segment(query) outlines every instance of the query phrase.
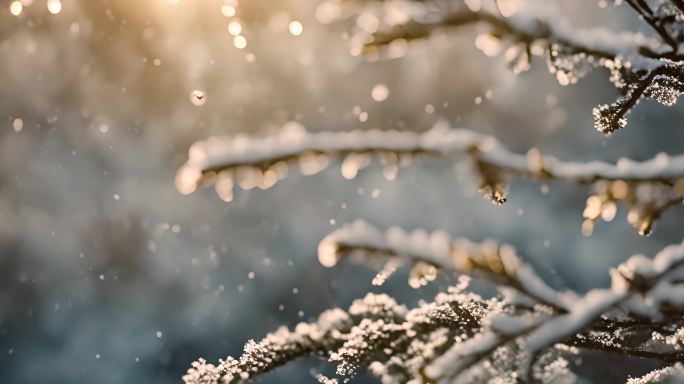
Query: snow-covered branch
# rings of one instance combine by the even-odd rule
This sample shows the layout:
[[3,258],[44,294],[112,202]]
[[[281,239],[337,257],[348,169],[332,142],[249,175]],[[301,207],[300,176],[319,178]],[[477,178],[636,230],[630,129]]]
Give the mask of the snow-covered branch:
[[[495,283],[514,288],[524,295],[524,300],[506,294],[503,299],[487,299],[466,291],[468,279],[462,276],[458,285],[439,295],[433,301],[409,310],[386,295],[368,294],[364,299],[355,301],[347,311],[336,309],[325,312],[314,323],[301,323],[292,330],[282,328],[258,342],[249,341],[240,359],[228,358],[215,365],[199,359],[183,378],[189,384],[231,383],[247,381],[301,356],[318,355],[336,364],[339,378],[349,378],[364,366],[387,383],[410,382],[484,382],[491,377],[551,382],[575,382],[564,356],[581,348],[648,358],[673,363],[684,359],[684,243],[666,247],[652,259],[637,254],[612,271],[613,283],[611,289],[595,289],[582,296],[554,291],[509,249],[491,243],[475,244],[465,240],[453,240],[441,231],[429,234],[420,230],[408,233],[395,228],[382,232],[363,222],[357,222],[330,234],[320,243],[319,258],[324,265],[333,266],[343,253],[357,253],[373,258],[379,255],[426,264],[436,269],[444,269],[486,278]],[[639,380],[680,374],[680,366],[676,365],[659,373],[655,372]]]
[[[612,289],[596,289],[573,301],[565,313],[509,315],[497,315],[491,319],[488,343],[478,343],[478,362],[502,345],[514,339],[527,353],[519,369],[527,375],[533,374],[530,369],[541,352],[557,343],[565,343],[585,347],[600,347],[606,345],[605,350],[611,350],[612,343],[621,343],[624,330],[614,333],[614,337],[604,340],[591,331],[584,335],[579,335],[596,323],[616,321],[626,317],[639,324],[653,326],[645,317],[658,321],[666,318],[671,331],[681,322],[681,315],[684,311],[684,286],[681,282],[684,271],[684,243],[666,247],[651,260],[642,255],[634,256],[613,271]],[[463,346],[457,344],[429,366],[427,372],[437,378],[467,375],[473,364],[462,366],[459,361],[473,352],[469,349],[463,352]],[[677,361],[684,357],[680,348],[663,348],[647,338],[647,342],[633,349],[621,349],[622,353],[653,357],[668,361]],[[678,331],[668,337],[677,337]]]
[[[412,40],[427,37],[438,29],[458,27],[479,24],[489,26],[489,32],[496,41],[491,41],[492,44],[501,43],[503,38],[514,44],[525,44],[531,51],[533,43],[541,43],[550,47],[556,45],[565,52],[577,54],[583,53],[588,56],[606,59],[613,59],[618,56],[642,52],[646,55],[658,57],[663,49],[656,40],[649,39],[640,34],[628,32],[614,32],[604,28],[580,29],[573,26],[562,13],[551,4],[527,3],[522,1],[518,8],[502,10],[502,7],[493,7],[483,4],[476,6],[465,4],[448,7],[438,7],[427,0],[420,11],[415,11],[407,22],[382,29],[372,34],[364,46],[365,50],[386,46],[399,39]],[[484,40],[477,45],[484,47]]]
[[[414,376],[431,356],[420,354],[427,348],[440,352],[453,343],[456,336],[468,337],[478,330],[483,317],[490,311],[501,305],[495,300],[485,300],[476,295],[462,293],[458,289],[446,294],[440,294],[433,302],[412,310],[398,304],[388,295],[367,294],[365,298],[355,301],[347,311],[335,309],[324,312],[315,323],[299,323],[294,330],[280,329],[259,342],[249,341],[245,346],[243,355],[237,360],[229,357],[215,366],[200,358],[182,379],[188,384],[233,383],[248,381],[256,376],[270,371],[280,365],[306,355],[320,355],[339,365],[337,371],[340,376],[351,375],[360,367],[379,361],[385,362],[388,376],[407,377]],[[403,364],[412,360],[412,366]]]
[[[680,317],[684,309],[684,243],[666,247],[651,260],[641,255],[634,256],[612,272],[613,282],[611,289],[593,290],[581,298],[571,293],[561,293],[547,286],[528,265],[522,263],[512,248],[491,242],[474,244],[466,240],[453,240],[440,230],[429,234],[421,229],[408,233],[398,228],[392,228],[383,233],[365,222],[357,221],[330,234],[319,244],[319,259],[323,265],[332,266],[344,255],[356,255],[367,261],[382,256],[409,260],[416,267],[426,264],[434,269],[421,268],[410,277],[422,284],[433,278],[438,270],[453,271],[487,279],[506,288],[513,288],[524,295],[525,300],[509,295],[505,302],[519,309],[540,304],[550,307],[550,312],[498,314],[489,317],[489,330],[478,340],[476,349],[457,344],[428,368],[431,377],[463,375],[498,348],[514,340],[525,345],[531,367],[539,352],[558,342],[578,347],[620,352],[626,355],[657,358],[666,361],[677,361],[684,358],[684,349],[678,343],[684,333],[677,331],[684,324]],[[383,280],[388,276],[386,267],[379,274]],[[666,330],[670,336],[661,336],[659,329]],[[653,334],[659,334],[659,340],[650,340]],[[522,366],[523,371],[527,372],[528,366]]]
[[[248,381],[302,356],[320,356],[337,366],[335,378],[316,375],[321,383],[347,382],[361,369],[368,369],[385,383],[537,382],[571,383],[576,380],[565,357],[585,349],[656,360],[665,366],[629,383],[661,383],[682,381],[684,354],[684,242],[666,247],[652,258],[637,254],[610,271],[612,286],[580,294],[550,287],[512,247],[489,240],[479,243],[452,237],[443,231],[405,230],[395,227],[383,231],[360,220],[332,232],[319,243],[318,260],[329,268],[346,259],[361,261],[380,269],[371,284],[380,285],[400,267],[410,265],[409,284],[417,289],[435,279],[439,273],[458,275],[459,283],[430,302],[422,301],[411,310],[386,295],[369,294],[347,308],[325,311],[317,320],[288,329],[283,327],[259,341],[248,341],[240,358],[229,357],[214,364],[199,358],[182,379],[188,384],[238,383]],[[684,202],[684,155],[659,154],[646,162],[621,158],[617,163],[563,161],[533,148],[525,153],[515,153],[491,136],[441,123],[426,132],[394,131],[307,132],[302,125],[291,121],[277,134],[265,137],[212,137],[192,145],[187,162],[177,171],[176,186],[185,195],[212,183],[222,201],[232,201],[235,186],[245,189],[273,187],[296,164],[303,175],[312,175],[339,161],[342,177],[351,179],[377,159],[387,180],[395,180],[400,169],[423,157],[463,158],[471,164],[481,192],[496,205],[506,202],[510,179],[520,177],[538,181],[550,180],[586,185],[591,189],[583,214],[582,233],[590,235],[598,220],[612,221],[620,205],[629,209],[627,219],[642,235],[650,234],[655,221],[667,210]],[[624,0],[653,31],[653,37],[598,28],[582,30],[573,27],[556,8],[543,1],[482,1],[446,2],[435,0],[363,1],[355,23],[360,31],[351,37],[352,53],[398,57],[405,53],[408,41],[425,38],[438,30],[476,25],[480,34],[474,44],[490,57],[502,52],[516,73],[528,69],[534,56],[545,56],[549,70],[563,86],[576,82],[594,68],[606,68],[621,96],[613,103],[594,108],[595,127],[606,135],[626,126],[628,113],[645,97],[672,106],[684,89],[684,57],[679,50],[684,38],[684,1]],[[491,299],[465,290],[472,276],[495,286],[501,294]],[[349,13],[340,11],[341,1],[334,0],[334,12],[345,18]]]
[[684,155],[672,156],[660,154],[649,161],[637,162],[623,158],[615,164],[595,161],[584,163],[562,161],[533,149],[524,154],[514,153],[501,144],[496,138],[469,130],[449,128],[446,124],[440,123],[424,133],[406,131],[380,130],[311,133],[294,123],[276,135],[261,138],[237,137],[212,137],[196,143],[190,148],[188,161],[179,169],[176,178],[176,186],[181,193],[190,193],[202,185],[213,183],[219,196],[226,201],[232,201],[234,184],[244,189],[271,187],[287,175],[291,164],[298,163],[302,174],[309,175],[325,169],[332,159],[342,159],[340,170],[344,178],[351,179],[375,157],[379,159],[385,177],[393,181],[400,167],[408,166],[416,157],[427,156],[450,157],[456,155],[466,156],[472,161],[474,170],[480,179],[479,187],[483,194],[497,205],[505,202],[510,177],[525,177],[537,180],[556,180],[593,185],[594,193],[588,200],[584,215],[587,220],[583,226],[583,232],[590,234],[596,220],[600,218],[609,221],[614,218],[618,202],[630,208],[629,221],[641,234],[649,234],[655,221],[667,209],[680,203],[684,194]]
[[651,7],[647,1],[641,0],[624,0],[634,11],[640,15],[642,19],[662,38],[663,42],[669,45],[675,53],[678,49],[679,42],[671,33],[666,24],[668,15],[670,17],[674,16],[671,11],[676,11],[675,5],[668,1],[660,2],[655,11]]
[[670,366],[656,370],[638,378],[632,378],[628,380],[627,384],[672,384],[684,382],[684,365],[680,362]]
[[[513,7],[508,1],[494,2],[467,1],[462,4],[447,6],[438,1],[413,1],[405,20],[399,24],[387,19],[382,28],[360,29],[352,40],[357,46],[351,50],[376,55],[381,50],[387,50],[390,55],[403,54],[407,41],[424,38],[439,30],[470,25],[485,25],[488,32],[478,35],[475,45],[490,57],[503,52],[515,73],[529,69],[533,56],[545,56],[549,71],[554,74],[561,85],[573,84],[597,66],[610,70],[610,79],[623,95],[613,103],[597,106],[594,110],[595,128],[606,135],[627,125],[626,116],[644,96],[668,106],[673,105],[684,90],[684,57],[679,52],[679,47],[684,38],[684,13],[678,6],[662,0],[654,10],[643,0],[626,0],[628,4],[657,32],[658,39],[647,38],[637,33],[611,31],[604,28],[578,29],[569,22],[561,11],[548,2],[525,2]],[[360,11],[361,16],[375,9],[371,6]]]
[[535,302],[547,305],[559,311],[567,310],[575,296],[567,293],[561,293],[548,286],[534,271],[531,267],[522,261],[513,247],[490,240],[480,243],[474,243],[466,239],[453,239],[444,231],[436,231],[429,233],[421,229],[407,232],[398,227],[393,227],[384,232],[360,219],[331,233],[320,242],[318,249],[318,258],[322,265],[332,267],[344,256],[355,257],[371,263],[381,258],[387,261],[385,265],[372,282],[376,285],[382,284],[400,264],[398,260],[412,264],[409,284],[415,288],[425,285],[434,279],[439,271],[466,274],[488,280],[508,288],[512,288],[527,297],[527,301],[518,296],[517,301],[527,302],[531,299]]

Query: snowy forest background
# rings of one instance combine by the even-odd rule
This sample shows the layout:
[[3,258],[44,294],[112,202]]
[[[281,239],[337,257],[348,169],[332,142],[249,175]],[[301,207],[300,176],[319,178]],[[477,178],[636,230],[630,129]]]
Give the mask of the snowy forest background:
[[[247,338],[258,339],[281,324],[292,326],[334,306],[345,307],[368,292],[386,292],[411,306],[454,283],[443,277],[417,291],[406,286],[405,269],[380,288],[370,284],[376,271],[359,265],[341,263],[333,269],[323,268],[316,259],[316,245],[331,230],[360,217],[380,227],[440,229],[478,241],[489,237],[514,245],[552,286],[582,291],[609,285],[608,269],[636,253],[653,255],[665,245],[682,242],[681,206],[664,214],[651,237],[640,237],[620,212],[615,222],[598,224],[589,238],[580,233],[587,186],[514,180],[509,202],[498,208],[482,198],[472,174],[454,161],[428,159],[403,170],[395,181],[386,181],[379,167],[369,167],[349,182],[333,167],[310,178],[294,174],[268,190],[239,191],[230,205],[217,198],[211,189],[187,197],[179,194],[172,180],[193,142],[214,134],[273,134],[295,120],[311,131],[379,128],[425,131],[441,120],[495,136],[518,153],[534,147],[563,159],[616,161],[623,156],[642,161],[659,153],[683,154],[682,106],[668,108],[646,99],[632,114],[628,127],[608,138],[594,130],[591,108],[614,99],[617,92],[602,69],[594,71],[573,86],[560,86],[541,61],[522,75],[513,75],[502,58],[489,58],[476,48],[474,28],[445,31],[412,45],[404,57],[374,61],[351,55],[347,33],[357,27],[352,20],[328,23],[317,1],[203,1],[63,0],[57,13],[42,0],[31,0],[15,16],[7,0],[0,17],[0,382],[156,383],[176,382],[199,355],[212,361],[240,353]],[[573,24],[652,33],[627,7],[600,7],[596,1],[556,1]],[[587,353],[573,370],[590,382],[620,382],[659,367],[651,361]],[[281,368],[262,382],[309,382],[312,369],[329,370],[327,363],[307,358]],[[247,46],[240,50],[227,25],[238,18]],[[377,84],[386,85],[389,96],[379,103],[370,94]],[[191,99],[193,89],[207,93],[203,104]],[[292,20],[302,24],[302,34],[291,33]],[[376,381],[364,372],[354,381]],[[236,6],[236,16],[222,8],[226,4]]]

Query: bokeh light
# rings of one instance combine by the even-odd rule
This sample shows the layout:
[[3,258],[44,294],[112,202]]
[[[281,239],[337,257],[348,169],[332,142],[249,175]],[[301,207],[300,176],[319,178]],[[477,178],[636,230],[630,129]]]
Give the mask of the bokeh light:
[[55,15],[60,13],[62,10],[62,2],[59,0],[48,0],[47,3],[47,8],[50,13]]
[[23,6],[21,2],[17,0],[11,2],[9,8],[11,14],[15,16],[19,16],[22,12],[23,10]]
[[303,32],[303,26],[301,22],[297,21],[291,21],[289,24],[288,29],[289,27],[289,32],[294,36],[298,36],[302,34]]

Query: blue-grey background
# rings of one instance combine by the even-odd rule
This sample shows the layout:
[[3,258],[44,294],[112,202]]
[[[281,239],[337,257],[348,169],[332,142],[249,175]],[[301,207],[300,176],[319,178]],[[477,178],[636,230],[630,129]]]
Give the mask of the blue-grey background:
[[[501,57],[487,58],[473,46],[477,28],[466,28],[413,44],[404,58],[371,62],[350,55],[347,34],[354,20],[324,26],[315,19],[316,1],[243,0],[237,8],[249,46],[242,51],[235,48],[218,0],[180,0],[176,5],[164,0],[64,0],[61,14],[49,15],[44,0],[27,1],[20,17],[9,14],[9,1],[2,0],[0,12],[0,383],[176,383],[193,359],[238,355],[246,339],[259,338],[279,325],[311,319],[327,307],[345,306],[368,291],[388,291],[408,306],[450,285],[445,277],[423,290],[410,290],[401,272],[380,289],[369,284],[374,272],[354,264],[325,269],[315,260],[316,243],[332,229],[360,217],[380,226],[443,228],[455,235],[480,240],[490,237],[511,243],[555,286],[581,291],[609,284],[607,270],[636,252],[650,254],[682,238],[682,210],[680,206],[664,215],[652,236],[643,239],[627,224],[623,210],[612,224],[600,223],[591,237],[584,238],[579,231],[587,188],[553,182],[543,194],[538,183],[514,181],[509,202],[498,209],[482,198],[463,163],[428,159],[400,172],[397,181],[387,182],[375,165],[350,182],[342,179],[336,166],[310,178],[294,174],[267,191],[238,192],[234,202],[226,205],[210,189],[182,197],[173,186],[174,171],[184,162],[189,144],[212,134],[275,133],[286,121],[297,120],[310,130],[385,129],[425,130],[440,119],[498,136],[510,147],[523,152],[534,145],[563,159],[615,161],[622,156],[645,160],[662,151],[673,154],[684,152],[683,111],[680,104],[670,109],[648,101],[640,103],[627,128],[607,139],[592,128],[591,108],[617,96],[605,70],[597,70],[572,87],[561,87],[538,58],[529,72],[514,77]],[[602,9],[593,1],[563,2],[567,16],[580,25],[648,31],[626,7]],[[589,381],[618,381],[653,366],[623,359],[586,357],[577,370]],[[326,367],[312,358],[287,366],[263,378],[262,382],[297,383],[313,381],[310,369]],[[371,99],[371,88],[380,83],[388,85],[390,97],[380,104]],[[209,97],[203,106],[194,106],[187,97],[194,88],[204,90]],[[305,32],[296,38],[286,31],[289,19],[301,20]],[[360,122],[353,112],[355,105],[370,113],[368,122]],[[17,117],[24,122],[20,132],[12,128]],[[434,113],[426,113],[426,104],[434,105]]]

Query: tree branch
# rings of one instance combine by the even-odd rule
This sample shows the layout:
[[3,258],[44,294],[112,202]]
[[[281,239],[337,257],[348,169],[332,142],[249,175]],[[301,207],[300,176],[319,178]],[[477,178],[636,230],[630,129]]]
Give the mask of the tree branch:
[[[538,303],[544,304],[559,312],[565,312],[574,296],[561,293],[546,285],[530,266],[521,260],[513,247],[504,244],[500,245],[491,240],[478,244],[465,239],[452,239],[446,232],[438,231],[429,234],[423,230],[406,232],[396,226],[384,232],[361,220],[357,220],[332,232],[321,241],[318,248],[318,259],[324,266],[332,267],[343,257],[362,256],[363,261],[380,257],[387,259],[402,259],[413,265],[415,272],[411,275],[409,283],[416,288],[435,278],[435,271],[450,273],[466,274],[514,289]],[[435,270],[424,269],[425,263]]]
[[[414,158],[424,156],[442,157],[465,156],[471,160],[480,182],[479,186],[484,195],[498,205],[506,201],[508,178],[513,177],[524,177],[536,180],[555,180],[606,187],[617,190],[608,196],[610,203],[623,203],[631,209],[638,211],[633,225],[644,235],[649,234],[652,224],[664,210],[675,205],[684,194],[684,155],[670,156],[662,154],[643,162],[621,159],[616,165],[597,161],[585,163],[560,161],[533,148],[526,154],[518,154],[507,149],[494,137],[467,130],[449,128],[443,124],[439,124],[424,133],[402,131],[363,131],[310,133],[300,129],[284,131],[276,135],[263,138],[249,138],[242,136],[231,138],[211,138],[196,143],[190,148],[188,161],[177,171],[176,186],[181,193],[191,193],[202,185],[214,183],[219,197],[231,202],[235,183],[245,189],[271,187],[288,174],[289,164],[298,163],[303,174],[313,174],[327,168],[331,159],[342,159],[341,172],[346,179],[354,178],[360,169],[369,165],[373,155],[379,158],[388,179],[394,179],[399,168],[409,165]],[[660,189],[661,193],[645,198],[635,192],[645,186]],[[605,207],[601,206],[592,220],[599,217]]]
[[[525,4],[517,11],[505,16],[484,6],[473,8],[463,4],[452,10],[424,5],[421,12],[414,12],[411,19],[404,24],[391,26],[371,33],[362,31],[351,41],[362,43],[361,47],[352,47],[352,52],[374,53],[385,47],[392,47],[395,42],[404,42],[427,37],[437,30],[484,23],[489,29],[489,38],[481,45],[479,36],[475,44],[490,56],[504,51],[512,67],[517,71],[528,69],[532,53],[539,54],[545,50],[550,73],[554,73],[561,85],[573,84],[595,67],[604,67],[611,72],[611,80],[619,90],[628,94],[609,105],[601,105],[594,109],[595,127],[604,134],[609,134],[627,125],[626,116],[642,97],[651,97],[668,106],[672,106],[683,90],[679,84],[684,76],[684,58],[678,51],[679,42],[684,38],[684,24],[681,17],[669,10],[654,12],[646,2],[641,0],[627,0],[632,9],[658,33],[661,41],[655,41],[635,33],[619,33],[600,28],[589,30],[577,29],[568,22],[561,11],[549,5]],[[648,91],[658,74],[669,78],[668,82],[677,85],[657,88],[667,91],[667,101]],[[523,45],[526,49],[514,51],[497,48],[504,45],[516,46]]]
[[626,0],[627,3],[656,31],[665,42],[671,46],[672,50],[676,53],[678,50],[678,44],[655,17],[655,16],[649,5],[643,0]]
[[[684,329],[681,314],[684,309],[684,291],[674,291],[666,298],[660,288],[664,284],[680,284],[684,271],[684,243],[667,247],[650,260],[638,254],[613,270],[612,289],[594,290],[579,298],[566,295],[561,306],[549,311],[488,299],[463,291],[467,285],[466,279],[447,293],[438,295],[434,301],[408,310],[386,295],[369,294],[362,300],[356,300],[347,311],[336,309],[324,312],[315,323],[299,323],[294,330],[281,329],[258,342],[249,341],[240,359],[227,358],[215,366],[199,359],[182,379],[188,384],[236,383],[250,380],[294,359],[307,355],[320,355],[337,364],[337,374],[342,377],[354,375],[360,367],[369,366],[374,373],[392,382],[403,382],[419,377],[429,380],[458,380],[477,381],[487,376],[516,377],[521,371],[528,379],[547,382],[550,378],[570,374],[565,368],[568,363],[554,364],[569,347],[584,348],[672,362],[680,361],[684,352]],[[335,239],[374,246],[397,250],[396,255],[413,255],[415,249],[444,249],[440,236],[422,240],[432,244],[432,248],[419,243],[423,235],[415,234],[405,237],[395,231],[389,232],[381,239],[371,229],[358,227],[354,231],[335,235]],[[448,256],[446,252],[423,253],[420,258],[445,265]],[[526,268],[509,257],[501,257],[510,272],[516,266]],[[523,289],[541,293],[546,288],[534,284]],[[541,298],[538,303],[547,305],[546,294],[531,294],[530,298]],[[674,307],[680,314],[668,317]],[[662,311],[666,302],[669,306],[667,311]]]

